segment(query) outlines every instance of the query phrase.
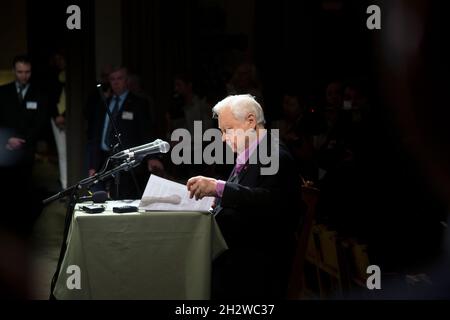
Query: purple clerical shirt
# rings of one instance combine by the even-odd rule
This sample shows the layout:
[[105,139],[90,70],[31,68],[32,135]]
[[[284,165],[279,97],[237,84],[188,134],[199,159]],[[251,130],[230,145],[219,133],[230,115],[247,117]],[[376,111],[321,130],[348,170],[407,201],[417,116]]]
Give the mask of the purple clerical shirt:
[[[250,157],[257,147],[260,142],[264,137],[267,134],[265,133],[261,135],[260,135],[259,139],[255,140],[251,145],[237,156],[236,160],[236,164],[232,172],[235,174],[239,174],[244,166],[247,162]],[[227,181],[219,180],[217,181],[216,190],[216,196],[220,198],[222,197],[226,182]]]

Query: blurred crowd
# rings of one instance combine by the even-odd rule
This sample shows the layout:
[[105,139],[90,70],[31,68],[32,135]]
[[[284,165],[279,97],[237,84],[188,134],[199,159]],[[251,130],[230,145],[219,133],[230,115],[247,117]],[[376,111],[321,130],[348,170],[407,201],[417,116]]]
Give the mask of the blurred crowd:
[[[217,127],[211,112],[213,105],[228,95],[250,93],[267,111],[267,129],[278,129],[282,140],[287,145],[296,161],[300,173],[298,184],[317,187],[321,192],[316,214],[317,221],[325,223],[340,231],[369,243],[375,260],[397,270],[411,263],[418,251],[425,257],[433,257],[439,250],[438,246],[440,234],[435,232],[438,221],[444,221],[445,209],[412,175],[414,168],[408,170],[408,162],[401,162],[396,145],[390,143],[390,132],[379,112],[381,107],[374,93],[373,83],[364,78],[337,77],[319,85],[319,90],[312,91],[284,80],[276,105],[266,105],[265,94],[272,89],[264,87],[255,64],[247,58],[219,71],[209,70],[202,75],[181,71],[173,74],[173,92],[170,105],[157,105],[152,96],[142,85],[143,76],[121,66],[103,65],[98,80],[102,87],[93,87],[83,109],[86,141],[86,153],[83,160],[85,176],[91,176],[102,169],[108,156],[123,149],[150,142],[158,138],[169,141],[172,131],[181,127],[194,134],[194,121],[202,121],[202,130]],[[3,181],[14,181],[2,191],[3,198],[21,202],[24,192],[32,194],[33,200],[26,203],[29,219],[6,222],[28,231],[42,209],[40,202],[44,195],[67,188],[67,152],[66,127],[66,89],[64,52],[58,52],[50,57],[47,72],[40,76],[39,81],[33,78],[32,60],[25,56],[18,56],[13,62],[16,81],[0,88],[2,144],[1,169]],[[148,158],[133,171],[122,174],[120,178],[98,186],[92,190],[106,189],[113,198],[140,198],[151,173],[183,183],[194,174],[226,179],[233,165],[173,165],[169,156],[156,155]],[[31,170],[34,161],[42,158],[53,159],[59,166],[59,190],[34,191]],[[115,128],[110,124],[107,107],[116,123],[121,140],[117,140]],[[27,150],[21,159],[12,157],[13,150]],[[420,231],[423,235],[420,242],[412,240]],[[407,199],[400,195],[399,189],[412,196]],[[402,239],[396,238],[399,230],[405,231]],[[27,78],[20,74],[24,68],[29,71]],[[427,211],[426,219],[415,212]],[[22,113],[10,111],[21,105]],[[403,249],[401,259],[397,251]]]

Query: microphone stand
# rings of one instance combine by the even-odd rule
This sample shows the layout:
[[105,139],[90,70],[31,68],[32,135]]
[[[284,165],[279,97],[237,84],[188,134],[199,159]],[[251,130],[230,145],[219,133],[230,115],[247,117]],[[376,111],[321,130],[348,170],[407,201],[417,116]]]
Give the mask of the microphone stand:
[[78,191],[84,188],[89,188],[93,185],[98,183],[112,176],[117,175],[122,171],[128,171],[140,164],[140,161],[136,160],[128,160],[108,171],[106,171],[107,164],[109,163],[109,157],[107,163],[101,171],[93,176],[82,180],[75,184],[44,200],[43,203],[45,205],[64,197],[69,196],[69,201],[66,213],[63,237],[57,267],[51,281],[50,295],[49,300],[57,300],[53,293],[56,285],[57,280],[61,270],[61,266],[67,249],[67,239],[73,217],[74,211],[78,198]]
[[[112,146],[107,146],[112,148],[112,154],[116,154],[124,149],[123,144],[121,138],[121,134],[118,129],[115,120],[112,116],[110,109],[102,90],[101,91],[102,85],[99,83],[97,86],[98,91],[104,106],[110,122],[113,128],[114,134],[115,139],[116,137],[117,143]],[[114,183],[116,188],[116,197],[119,197],[120,174],[119,172],[115,175],[113,175],[114,179]],[[142,194],[134,172],[132,169],[130,172],[138,194]]]

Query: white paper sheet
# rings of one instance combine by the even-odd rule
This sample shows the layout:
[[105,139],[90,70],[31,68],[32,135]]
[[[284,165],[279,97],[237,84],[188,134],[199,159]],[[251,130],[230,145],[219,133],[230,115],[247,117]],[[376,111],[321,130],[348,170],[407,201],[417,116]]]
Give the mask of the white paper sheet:
[[152,210],[157,211],[209,211],[215,198],[213,197],[206,197],[200,200],[190,199],[189,197],[189,193],[185,185],[162,178],[155,175],[151,175],[148,182],[139,205],[139,209],[142,209],[148,211]]

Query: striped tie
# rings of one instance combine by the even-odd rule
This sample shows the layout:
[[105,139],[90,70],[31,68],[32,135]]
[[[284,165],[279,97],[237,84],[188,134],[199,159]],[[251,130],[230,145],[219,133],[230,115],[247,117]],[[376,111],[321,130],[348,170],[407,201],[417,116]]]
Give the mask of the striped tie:
[[19,86],[19,90],[18,94],[19,104],[22,105],[23,103],[24,98],[23,96],[23,92],[25,88],[25,86],[21,84]]

